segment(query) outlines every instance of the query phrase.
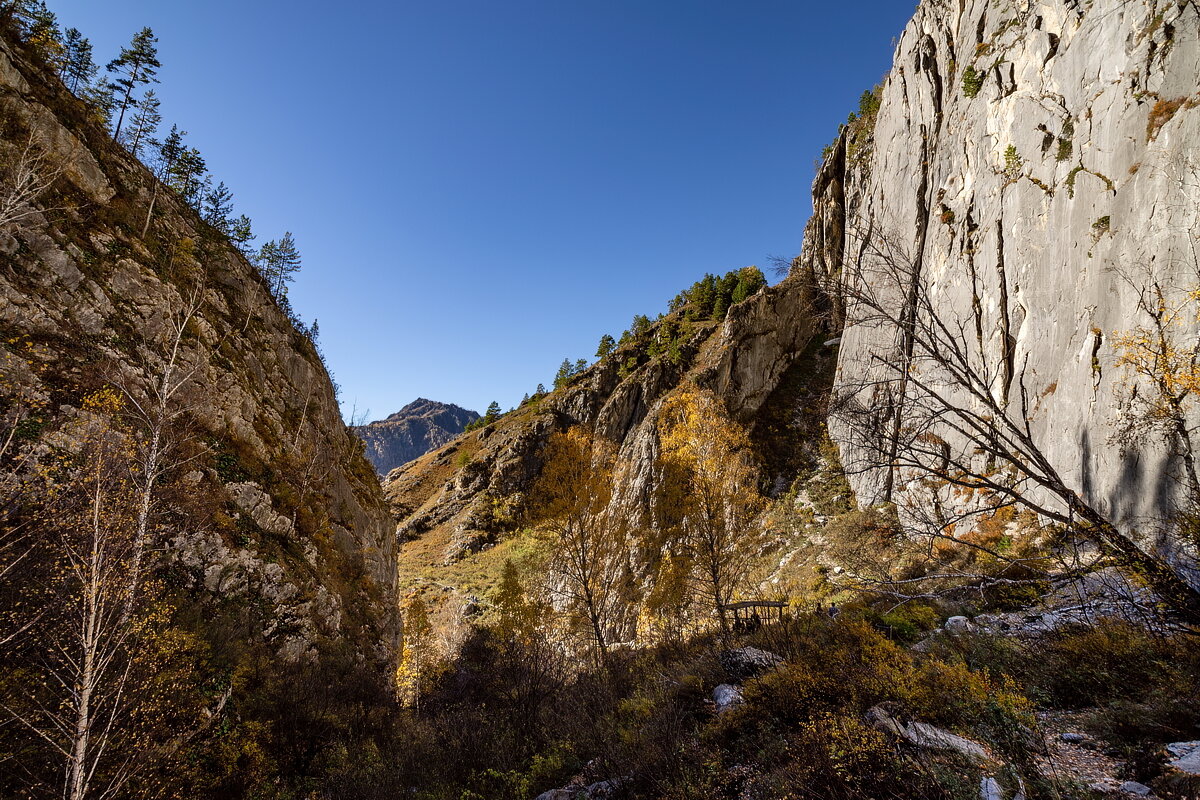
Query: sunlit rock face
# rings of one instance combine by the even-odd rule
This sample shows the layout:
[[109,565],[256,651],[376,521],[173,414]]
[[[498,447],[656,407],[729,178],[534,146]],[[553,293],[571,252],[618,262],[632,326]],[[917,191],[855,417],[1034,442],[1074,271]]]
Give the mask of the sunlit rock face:
[[[995,376],[994,391],[1008,404],[1026,403],[1034,439],[1069,485],[1147,543],[1162,536],[1158,523],[1179,493],[1181,466],[1154,430],[1123,437],[1124,421],[1143,413],[1147,386],[1137,388],[1130,371],[1118,365],[1117,334],[1150,324],[1138,301],[1146,287],[1162,286],[1169,305],[1185,304],[1187,292],[1199,284],[1196,241],[1200,230],[1200,14],[1194,4],[1160,0],[962,0],[925,0],[904,31],[883,89],[871,150],[866,157],[848,158],[844,140],[833,148],[815,185],[817,212],[806,236],[804,265],[833,286],[860,270],[870,271],[873,254],[863,239],[886,240],[918,271],[940,316],[964,324],[965,335]],[[856,323],[851,308],[839,355],[838,390],[853,392],[899,352],[894,332]],[[881,499],[881,470],[858,471],[868,455],[854,446],[849,430],[831,425],[861,501]],[[1190,348],[1197,330],[1194,304],[1170,325],[1174,337]]]

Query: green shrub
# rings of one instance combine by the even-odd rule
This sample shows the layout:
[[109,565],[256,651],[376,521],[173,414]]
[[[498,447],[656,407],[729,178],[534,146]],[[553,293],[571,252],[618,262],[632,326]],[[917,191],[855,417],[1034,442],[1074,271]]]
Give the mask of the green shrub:
[[964,96],[970,99],[975,98],[983,86],[985,73],[978,71],[972,63],[965,68],[962,78],[962,91]]

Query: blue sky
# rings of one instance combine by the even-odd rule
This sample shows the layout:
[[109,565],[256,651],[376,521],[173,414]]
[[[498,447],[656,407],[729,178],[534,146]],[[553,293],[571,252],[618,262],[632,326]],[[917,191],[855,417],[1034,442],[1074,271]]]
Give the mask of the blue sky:
[[301,317],[320,320],[322,344],[346,404],[380,419],[420,395],[481,410],[494,398],[507,409],[540,382],[549,384],[562,358],[591,357],[602,333],[620,334],[635,313],[653,314],[705,272],[721,272],[797,253],[808,214],[814,161],[865,89],[881,79],[914,3],[889,0],[831,3],[802,0],[363,0],[338,4],[277,0],[49,0],[64,27],[75,26],[91,39],[102,64],[143,25],[158,34],[165,127],[177,122],[235,194],[237,212],[250,214],[261,241],[293,230],[305,263],[290,296]]

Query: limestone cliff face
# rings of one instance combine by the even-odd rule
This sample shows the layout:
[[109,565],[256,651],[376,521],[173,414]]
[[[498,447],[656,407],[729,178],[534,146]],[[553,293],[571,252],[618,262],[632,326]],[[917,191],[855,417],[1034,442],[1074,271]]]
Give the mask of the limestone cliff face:
[[166,478],[201,514],[166,505],[162,511],[174,520],[162,536],[179,578],[202,598],[243,599],[269,609],[264,633],[286,657],[300,657],[317,636],[348,637],[381,655],[386,649],[395,582],[393,525],[359,441],[343,426],[331,381],[312,342],[294,326],[245,259],[108,136],[73,96],[18,45],[0,42],[0,110],[5,158],[14,160],[30,141],[44,156],[45,170],[63,170],[49,191],[36,201],[37,212],[0,231],[0,348],[6,403],[18,396],[31,403],[38,423],[48,430],[77,413],[84,395],[110,385],[144,398],[166,362],[175,324],[185,321],[175,376],[181,387],[170,406],[177,451],[190,459]]
[[[869,155],[849,159],[845,137],[833,148],[815,185],[816,213],[809,227],[801,266],[837,294],[839,279],[863,263],[865,239],[891,239],[917,268],[936,305],[948,319],[968,320],[978,313],[981,347],[997,375],[1022,375],[1030,399],[1033,436],[1064,479],[1127,528],[1149,531],[1175,495],[1180,464],[1155,435],[1118,446],[1113,437],[1137,402],[1129,371],[1116,366],[1115,334],[1149,322],[1138,306],[1139,290],[1158,283],[1177,299],[1198,284],[1196,241],[1200,228],[1200,11],[1196,3],[1165,0],[923,0],[898,43],[894,66],[885,82]],[[893,336],[854,322],[853,314],[840,348],[838,386],[851,389],[868,376],[874,356],[896,352]],[[861,500],[879,499],[880,477],[878,471],[852,476]],[[1196,340],[1195,314],[1183,314],[1172,329],[1187,348]],[[861,457],[842,432],[843,457],[851,469]]]
[[366,455],[381,476],[422,455],[447,443],[461,433],[468,424],[479,418],[478,413],[457,406],[420,398],[385,419],[351,429],[366,443]]

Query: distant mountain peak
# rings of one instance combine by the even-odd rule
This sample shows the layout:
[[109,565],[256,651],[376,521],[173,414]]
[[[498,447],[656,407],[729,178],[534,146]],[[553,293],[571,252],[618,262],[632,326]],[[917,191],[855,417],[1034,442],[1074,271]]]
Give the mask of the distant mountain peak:
[[479,413],[454,405],[419,397],[384,419],[353,428],[354,432],[366,442],[366,455],[380,475],[385,475],[393,469],[417,458],[427,452],[443,445],[459,435],[466,425],[480,417]]

